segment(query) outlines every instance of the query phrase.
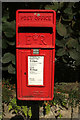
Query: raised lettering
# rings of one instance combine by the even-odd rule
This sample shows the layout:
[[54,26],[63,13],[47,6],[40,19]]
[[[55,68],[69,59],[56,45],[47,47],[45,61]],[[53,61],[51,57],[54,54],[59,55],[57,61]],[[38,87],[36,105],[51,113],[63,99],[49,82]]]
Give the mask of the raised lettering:
[[40,36],[41,44],[47,45],[48,44],[44,41],[45,39],[44,35],[42,35]]
[[[44,45],[42,44],[47,45],[46,41],[45,43],[45,36],[43,35],[28,35],[30,36],[25,36],[26,38],[26,44],[29,45],[36,43],[37,44]],[[40,44],[39,42],[40,40]]]
[[35,17],[31,16],[21,16],[21,20],[34,21],[32,20],[39,21],[51,21],[51,16],[33,16]]
[[28,35],[30,36],[25,36],[26,38],[26,43],[27,45],[31,45],[32,36]]

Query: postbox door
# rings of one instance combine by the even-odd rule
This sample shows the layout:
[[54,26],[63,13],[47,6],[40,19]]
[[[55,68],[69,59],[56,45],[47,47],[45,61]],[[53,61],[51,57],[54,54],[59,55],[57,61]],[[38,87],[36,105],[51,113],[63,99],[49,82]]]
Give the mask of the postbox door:
[[39,54],[33,54],[33,49],[16,49],[17,57],[17,91],[18,99],[23,100],[48,100],[52,99],[53,95],[53,91],[54,77],[53,78],[54,74],[54,56],[55,50],[53,49],[39,49]]

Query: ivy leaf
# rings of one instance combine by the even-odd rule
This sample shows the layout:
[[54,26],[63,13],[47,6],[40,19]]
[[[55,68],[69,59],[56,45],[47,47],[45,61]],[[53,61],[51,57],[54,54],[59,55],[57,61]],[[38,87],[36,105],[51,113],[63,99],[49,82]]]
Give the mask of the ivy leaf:
[[60,36],[66,36],[67,35],[67,31],[66,28],[62,23],[58,22],[57,27],[57,31]]
[[56,55],[58,56],[62,56],[66,54],[66,52],[64,48],[60,48],[59,51],[58,49]]
[[70,49],[72,50],[69,50],[70,57],[75,60],[79,60],[78,59],[80,56],[80,54],[74,49]]
[[15,30],[16,32],[15,27],[15,21],[11,21],[13,22],[7,22],[3,23],[2,28],[3,31],[6,37],[12,38],[15,34]]
[[11,63],[8,67],[8,72],[11,74],[15,74],[15,69],[12,65]]

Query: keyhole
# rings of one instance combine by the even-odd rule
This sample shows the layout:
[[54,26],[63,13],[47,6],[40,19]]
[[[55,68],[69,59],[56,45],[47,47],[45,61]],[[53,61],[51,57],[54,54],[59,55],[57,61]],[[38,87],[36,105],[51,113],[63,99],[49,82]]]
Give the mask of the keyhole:
[[24,72],[24,75],[26,75],[26,72]]

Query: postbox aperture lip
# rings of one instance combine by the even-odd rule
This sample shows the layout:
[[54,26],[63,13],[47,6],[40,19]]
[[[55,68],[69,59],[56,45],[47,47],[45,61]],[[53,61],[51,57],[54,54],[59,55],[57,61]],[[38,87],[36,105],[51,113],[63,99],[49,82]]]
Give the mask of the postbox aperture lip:
[[18,27],[18,33],[48,33],[52,34],[53,32],[53,28],[51,27],[29,27],[23,26],[25,27]]

